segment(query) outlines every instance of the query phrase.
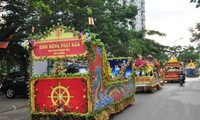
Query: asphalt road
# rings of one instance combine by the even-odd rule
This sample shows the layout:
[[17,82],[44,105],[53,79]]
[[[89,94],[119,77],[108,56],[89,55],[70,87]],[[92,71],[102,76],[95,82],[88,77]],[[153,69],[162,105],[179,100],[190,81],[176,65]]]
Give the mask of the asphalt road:
[[[187,78],[186,80],[186,84],[182,87],[177,83],[166,83],[163,89],[160,90],[154,93],[142,93],[136,94],[136,102],[134,105],[130,106],[123,111],[110,117],[110,120],[200,120],[200,77],[198,78]],[[0,110],[6,103],[8,104],[13,108],[9,111],[0,112],[0,120],[30,120],[30,113],[29,108],[27,105],[28,100],[23,98],[19,98],[13,99],[12,100],[8,99],[4,96],[0,95]],[[18,109],[14,109],[13,106],[26,105]]]
[[152,94],[153,93],[144,93],[136,94],[136,104],[130,107],[129,107],[120,113],[114,116],[112,116],[110,120],[200,120],[200,77],[198,78],[187,78],[186,80],[186,84],[182,87],[177,83],[166,83],[163,89],[160,90]]

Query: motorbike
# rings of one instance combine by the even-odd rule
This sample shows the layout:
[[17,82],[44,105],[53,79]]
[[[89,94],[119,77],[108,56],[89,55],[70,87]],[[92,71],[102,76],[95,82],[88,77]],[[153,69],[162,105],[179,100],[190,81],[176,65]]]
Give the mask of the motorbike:
[[180,86],[184,86],[183,85],[185,82],[185,74],[182,72],[180,72],[179,77],[179,82]]

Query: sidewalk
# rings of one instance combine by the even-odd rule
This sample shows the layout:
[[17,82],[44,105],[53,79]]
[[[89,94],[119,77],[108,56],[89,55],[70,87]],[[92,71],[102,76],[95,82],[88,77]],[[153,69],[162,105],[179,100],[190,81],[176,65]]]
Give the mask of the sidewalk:
[[4,95],[1,91],[0,94],[0,114],[6,112],[17,109],[25,107],[28,107],[29,102],[28,104],[28,98],[18,97],[12,99],[8,99],[5,95],[5,93]]

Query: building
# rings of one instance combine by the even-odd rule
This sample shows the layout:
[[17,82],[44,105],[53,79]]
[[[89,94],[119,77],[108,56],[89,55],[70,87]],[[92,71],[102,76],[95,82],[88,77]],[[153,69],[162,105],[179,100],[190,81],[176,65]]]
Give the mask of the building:
[[132,21],[135,23],[134,26],[129,25],[129,29],[134,29],[139,31],[140,30],[144,30],[145,28],[145,0],[119,0],[119,3],[128,5],[133,4],[131,5],[136,5],[138,9],[138,13],[135,17],[135,18],[129,20]]

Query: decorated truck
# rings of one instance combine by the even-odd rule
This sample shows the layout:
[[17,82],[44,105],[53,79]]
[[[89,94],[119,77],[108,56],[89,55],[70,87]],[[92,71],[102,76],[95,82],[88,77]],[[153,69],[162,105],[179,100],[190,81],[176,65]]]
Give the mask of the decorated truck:
[[136,84],[136,91],[139,92],[145,92],[147,91],[154,92],[164,87],[164,81],[162,79],[162,72],[161,67],[159,61],[155,59],[150,55],[147,56],[146,59],[143,59],[141,55],[138,55],[137,58],[134,63],[134,66],[133,66]]
[[98,39],[96,39],[95,34],[89,32],[85,33],[74,31],[62,25],[56,25],[40,36],[38,37],[33,37],[29,42],[31,46],[30,81],[30,102],[31,116],[32,120],[98,120],[108,120],[110,115],[121,111],[126,108],[126,107],[135,103],[135,83],[132,68],[132,64],[133,62],[131,57],[112,58],[108,58],[102,42]]
[[175,58],[171,58],[169,61],[164,64],[164,72],[163,79],[168,82],[178,82],[179,80],[179,75],[181,71],[184,72],[184,67],[182,63]]
[[191,59],[190,62],[186,64],[185,71],[186,77],[198,77],[199,76],[198,69],[196,62],[193,62]]

